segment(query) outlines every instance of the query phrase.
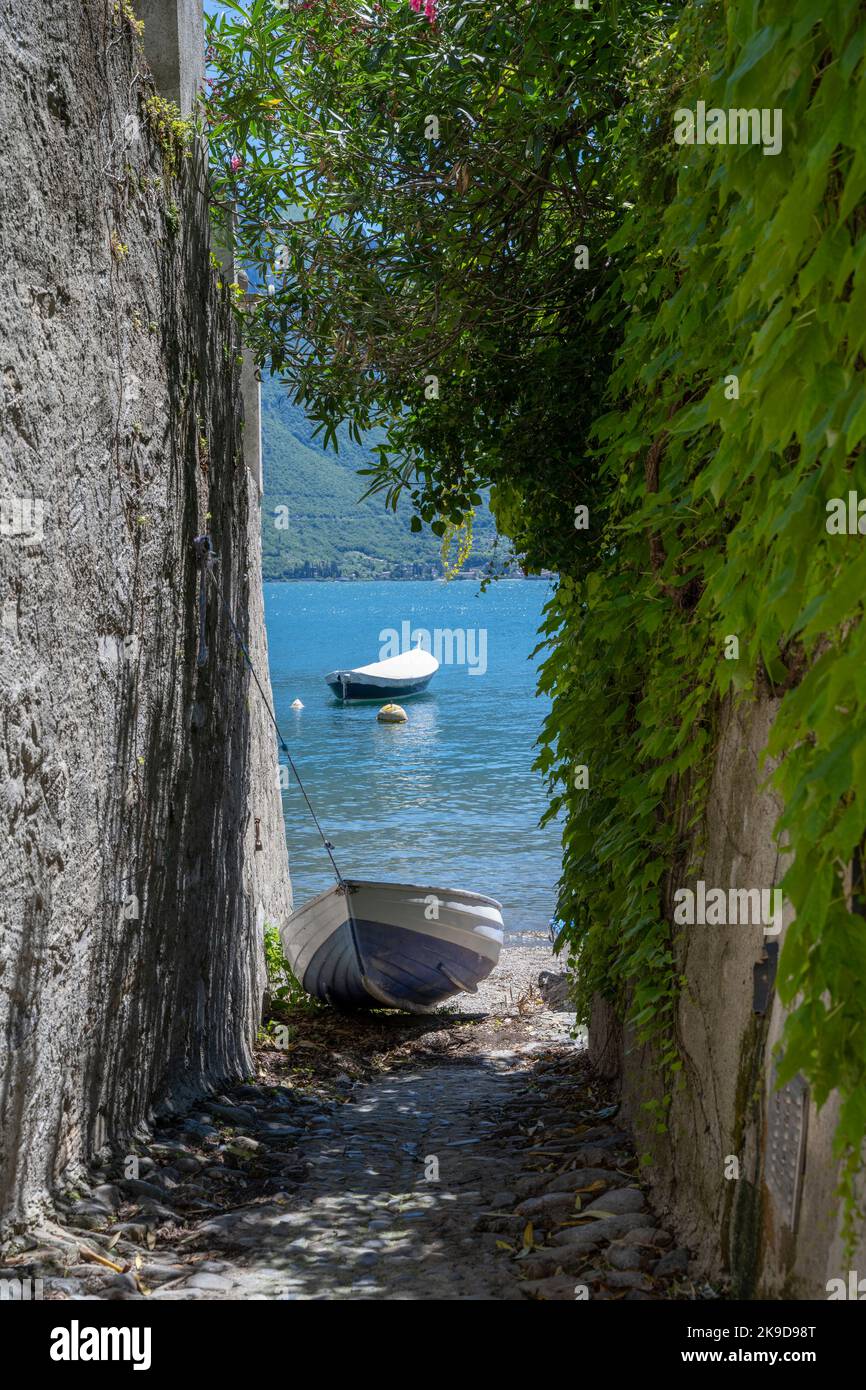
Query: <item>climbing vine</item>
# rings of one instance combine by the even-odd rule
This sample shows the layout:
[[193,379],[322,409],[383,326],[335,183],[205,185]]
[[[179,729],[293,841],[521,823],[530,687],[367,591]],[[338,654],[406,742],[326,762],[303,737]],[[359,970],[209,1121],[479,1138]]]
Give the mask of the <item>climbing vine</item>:
[[[689,821],[701,811],[714,713],[723,699],[780,698],[768,751],[778,765],[772,779],[786,807],[776,831],[791,862],[781,886],[794,911],[780,963],[778,989],[788,1009],[779,1080],[804,1073],[820,1106],[834,1090],[842,1102],[835,1146],[844,1166],[849,1223],[853,1214],[852,1183],[866,1132],[866,932],[843,882],[866,834],[861,772],[866,758],[866,633],[862,613],[866,557],[861,536],[828,530],[834,500],[864,487],[866,288],[866,100],[864,7],[855,0],[825,5],[774,0],[760,7],[704,3],[683,20],[675,40],[688,63],[672,88],[659,50],[655,99],[642,102],[642,127],[621,192],[632,208],[607,245],[620,270],[599,317],[621,311],[626,327],[608,390],[610,407],[592,430],[607,500],[595,569],[560,588],[548,615],[546,684],[556,692],[543,766],[568,802],[566,888],[571,937],[607,985],[630,981],[639,1025],[655,1028],[675,982],[663,874]],[[671,112],[701,100],[712,108],[777,109],[784,130],[781,151],[768,158],[753,144],[672,146]],[[576,758],[591,766],[591,788],[576,801],[565,789]],[[737,638],[738,658],[726,660],[728,638]],[[613,941],[602,923],[619,922]]]

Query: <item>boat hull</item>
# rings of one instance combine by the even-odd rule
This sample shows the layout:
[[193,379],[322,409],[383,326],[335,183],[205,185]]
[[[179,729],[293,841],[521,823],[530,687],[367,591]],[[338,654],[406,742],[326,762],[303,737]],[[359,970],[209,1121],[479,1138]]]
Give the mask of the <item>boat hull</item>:
[[434,673],[421,678],[397,679],[392,680],[365,678],[350,672],[334,672],[325,677],[326,682],[336,697],[343,702],[353,702],[390,700],[395,698],[406,699],[421,693],[427,689]]
[[414,886],[352,881],[318,896],[293,914],[281,929],[284,948],[293,971],[306,992],[339,1008],[396,1008],[424,1014],[462,990],[472,992],[497,964],[502,942],[501,906],[493,899],[463,891]]

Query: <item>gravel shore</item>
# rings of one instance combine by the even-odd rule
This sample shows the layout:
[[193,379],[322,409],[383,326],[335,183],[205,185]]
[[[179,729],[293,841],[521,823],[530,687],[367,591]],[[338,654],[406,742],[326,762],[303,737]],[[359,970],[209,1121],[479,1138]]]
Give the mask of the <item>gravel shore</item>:
[[540,1003],[538,983],[539,974],[546,971],[557,975],[564,973],[565,963],[563,959],[554,955],[548,938],[539,936],[536,944],[507,944],[503,947],[498,965],[487,979],[480,983],[476,994],[460,994],[448,1001],[448,1007],[462,1013],[486,1012],[507,1015],[518,1009],[521,1003]]

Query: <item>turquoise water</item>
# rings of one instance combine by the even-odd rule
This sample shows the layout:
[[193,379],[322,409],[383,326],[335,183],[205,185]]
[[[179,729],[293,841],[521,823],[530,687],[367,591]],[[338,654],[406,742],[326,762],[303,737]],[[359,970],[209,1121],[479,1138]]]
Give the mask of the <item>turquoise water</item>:
[[[549,586],[541,581],[500,581],[481,595],[473,581],[431,582],[302,582],[266,584],[265,598],[271,674],[277,717],[344,876],[458,887],[489,894],[502,902],[508,935],[546,931],[554,909],[561,861],[557,827],[537,825],[546,804],[541,779],[530,769],[547,702],[535,696],[535,662],[529,660]],[[406,623],[409,634],[425,629],[436,652],[436,630],[440,629],[440,649],[445,659],[426,694],[406,700],[407,725],[381,725],[376,718],[378,704],[341,707],[321,678],[332,669],[370,663],[390,654],[379,635],[389,629],[402,636]],[[293,778],[283,803],[296,903],[303,902],[333,882],[328,860]],[[301,712],[289,708],[296,697],[305,704]]]

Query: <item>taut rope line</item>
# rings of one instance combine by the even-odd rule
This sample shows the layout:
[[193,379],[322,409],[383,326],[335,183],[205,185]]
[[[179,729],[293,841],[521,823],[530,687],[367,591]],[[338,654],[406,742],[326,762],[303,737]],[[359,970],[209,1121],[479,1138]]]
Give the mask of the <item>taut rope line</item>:
[[203,571],[211,581],[217,597],[232,630],[233,634],[256,684],[266,709],[277,735],[280,750],[286,757],[320,836],[331,863],[338,885],[345,888],[345,882],[339,870],[333,853],[334,847],[326,837],[279,726],[272,707],[263,688],[246,647],[228,606],[218,587],[210,565],[205,561],[203,565]]

